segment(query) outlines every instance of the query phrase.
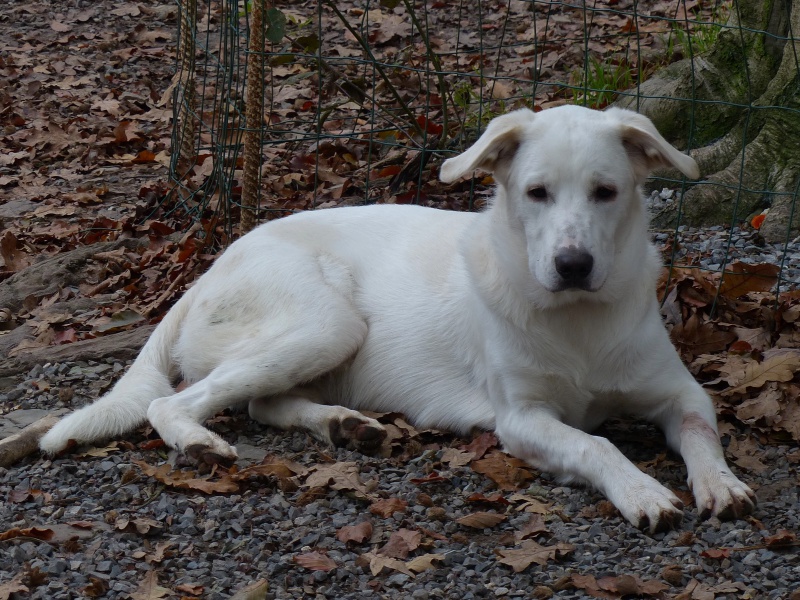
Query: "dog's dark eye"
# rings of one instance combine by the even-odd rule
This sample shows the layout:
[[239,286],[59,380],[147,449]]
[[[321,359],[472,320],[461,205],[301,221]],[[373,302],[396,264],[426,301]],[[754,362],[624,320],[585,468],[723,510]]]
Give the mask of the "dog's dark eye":
[[527,193],[530,198],[537,201],[542,201],[547,200],[548,195],[546,187],[540,186],[529,189]]
[[617,192],[613,187],[605,186],[598,186],[595,191],[594,195],[596,200],[603,201],[608,201],[613,200],[616,196]]

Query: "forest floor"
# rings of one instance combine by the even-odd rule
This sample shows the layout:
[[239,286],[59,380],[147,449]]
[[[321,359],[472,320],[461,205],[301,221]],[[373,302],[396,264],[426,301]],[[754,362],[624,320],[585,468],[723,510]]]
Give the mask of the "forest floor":
[[[0,598],[227,598],[251,585],[253,598],[478,598],[485,597],[584,598],[796,598],[800,579],[796,533],[800,527],[797,374],[800,313],[796,296],[770,297],[775,270],[742,268],[718,297],[719,276],[690,269],[704,249],[701,244],[669,234],[659,241],[667,257],[681,243],[686,269],[676,271],[665,304],[665,316],[684,359],[715,396],[729,460],[760,498],[755,515],[736,522],[698,521],[679,458],[665,452],[662,435],[641,423],[613,422],[603,432],[643,469],[676,491],[687,503],[686,519],[677,531],[649,537],[627,524],[596,491],[563,486],[502,453],[489,433],[469,440],[434,431],[418,431],[395,414],[381,416],[393,433],[378,457],[323,447],[303,432],[280,432],[254,424],[241,415],[221,414],[209,425],[237,447],[242,458],[233,470],[206,475],[187,470],[147,428],[103,448],[87,449],[51,461],[35,454],[0,472],[0,555]],[[173,112],[165,95],[173,77],[177,6],[153,0],[122,2],[71,0],[31,4],[10,0],[0,19],[0,124],[0,223],[0,438],[11,434],[46,412],[61,414],[100,396],[117,379],[165,311],[211,261],[212,250],[163,209]],[[404,31],[400,19],[386,19],[386,35]],[[307,201],[298,195],[281,206],[293,209]],[[554,63],[547,67],[569,71],[578,65]],[[446,207],[459,206],[437,190]],[[344,186],[332,176],[325,184]]]

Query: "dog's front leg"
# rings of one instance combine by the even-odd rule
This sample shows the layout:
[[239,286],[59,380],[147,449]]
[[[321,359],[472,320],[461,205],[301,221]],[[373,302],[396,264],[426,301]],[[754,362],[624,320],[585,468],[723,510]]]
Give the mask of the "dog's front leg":
[[592,485],[604,493],[628,521],[640,528],[648,530],[652,533],[676,527],[682,518],[682,503],[672,492],[636,467],[608,439],[591,435],[567,425],[557,418],[547,405],[526,404],[524,408],[518,405],[516,409],[496,411],[496,431],[507,451],[541,469],[569,479],[579,479]]
[[681,389],[675,390],[663,409],[652,419],[664,429],[670,447],[681,454],[687,466],[688,484],[693,493],[701,517],[717,516],[722,519],[738,518],[750,513],[754,509],[756,500],[753,491],[732,473],[725,460],[718,433],[712,401],[698,383],[687,379]]

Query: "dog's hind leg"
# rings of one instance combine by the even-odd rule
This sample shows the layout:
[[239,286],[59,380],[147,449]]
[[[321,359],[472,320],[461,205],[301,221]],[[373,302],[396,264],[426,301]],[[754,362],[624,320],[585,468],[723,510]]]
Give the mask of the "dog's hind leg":
[[387,434],[386,430],[379,422],[356,411],[337,405],[325,405],[309,399],[307,394],[298,393],[269,398],[252,399],[249,404],[249,413],[252,418],[263,424],[283,429],[299,428],[307,430],[316,438],[323,442],[337,446],[351,446],[362,452],[369,452],[380,446]]
[[236,460],[236,452],[224,440],[201,425],[206,419],[226,408],[251,402],[259,398],[276,397],[317,379],[340,366],[357,352],[367,334],[367,324],[345,298],[332,294],[325,296],[325,308],[316,312],[301,312],[308,317],[295,323],[277,322],[259,335],[245,340],[205,377],[179,393],[154,400],[150,405],[147,415],[150,422],[167,444],[201,462],[210,463],[230,463]]

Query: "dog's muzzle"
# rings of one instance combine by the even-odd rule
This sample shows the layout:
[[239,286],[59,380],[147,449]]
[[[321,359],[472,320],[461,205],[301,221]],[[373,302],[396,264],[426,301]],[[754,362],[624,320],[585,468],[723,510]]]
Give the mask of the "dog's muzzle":
[[590,276],[592,272],[594,261],[593,256],[589,253],[574,246],[569,246],[559,251],[554,258],[555,268],[561,279],[559,283],[558,290],[576,289],[587,290],[591,291],[590,282]]

